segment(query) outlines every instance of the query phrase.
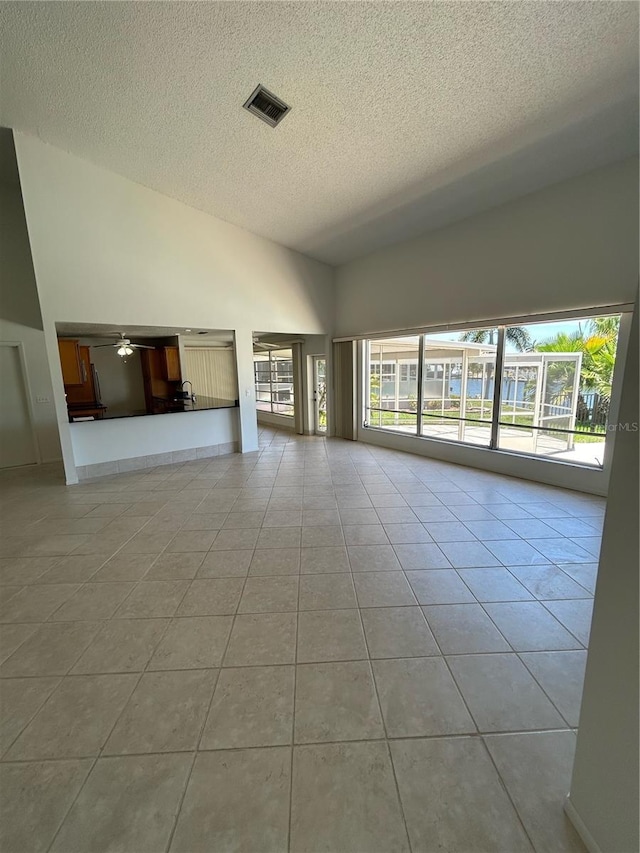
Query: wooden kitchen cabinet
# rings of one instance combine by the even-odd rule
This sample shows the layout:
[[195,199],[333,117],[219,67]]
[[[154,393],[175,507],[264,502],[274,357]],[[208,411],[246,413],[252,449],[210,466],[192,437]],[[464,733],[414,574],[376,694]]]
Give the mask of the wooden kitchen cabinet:
[[99,399],[99,395],[95,386],[94,372],[92,369],[90,350],[89,346],[79,346],[78,349],[81,368],[81,376],[82,380],[79,384],[68,387],[66,382],[65,384],[67,400],[68,405],[74,405],[82,403],[93,403]]
[[164,378],[168,381],[181,381],[181,373],[179,351],[178,347],[170,346],[163,347],[163,356]]
[[81,386],[84,381],[83,368],[80,356],[80,349],[77,340],[63,339],[59,339],[58,343],[64,386]]
[[[146,405],[148,414],[154,414],[165,411],[167,402],[172,401],[178,389],[175,383],[180,381],[179,358],[176,347],[160,347],[152,349],[144,349],[140,351]],[[166,351],[176,349],[176,354],[168,359]],[[177,379],[167,379],[168,374],[174,377],[177,365]]]
[[90,346],[78,346],[78,352],[81,368],[82,383],[71,385],[65,383],[65,388],[69,420],[91,417],[97,419],[104,417],[107,407],[102,404],[100,398],[100,388],[97,374],[91,360]]

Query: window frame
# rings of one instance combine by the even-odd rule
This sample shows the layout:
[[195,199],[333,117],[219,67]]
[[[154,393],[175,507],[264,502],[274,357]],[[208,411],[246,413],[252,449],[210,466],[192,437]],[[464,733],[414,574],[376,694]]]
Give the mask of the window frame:
[[[423,434],[424,400],[424,374],[434,373],[433,379],[445,381],[446,370],[441,365],[425,364],[425,338],[429,335],[439,334],[447,330],[440,326],[391,332],[361,339],[363,344],[362,422],[361,427],[390,434],[443,442],[450,445],[511,454],[532,459],[572,465],[595,471],[602,471],[605,466],[605,461],[598,465],[573,460],[555,459],[550,455],[511,449],[500,445],[500,428],[515,426],[501,418],[505,363],[506,331],[510,328],[556,322],[586,321],[593,318],[620,316],[620,322],[616,344],[616,359],[613,371],[612,381],[614,389],[619,376],[619,364],[625,324],[626,306],[607,306],[600,310],[589,309],[556,317],[548,314],[533,315],[525,320],[484,321],[472,324],[460,324],[450,329],[451,334],[495,328],[498,333],[496,349],[492,412],[490,420],[464,417],[450,417],[453,422],[482,423],[491,427],[491,435],[488,445],[457,439]],[[369,381],[371,377],[370,365],[371,343],[406,337],[412,335],[418,335],[418,386],[416,431],[402,433],[392,428],[367,423],[367,414],[375,411],[394,412],[395,410],[371,407]],[[542,433],[557,433],[564,436],[585,435],[585,430],[557,428],[550,426],[532,425],[515,425],[517,429],[530,430]],[[610,430],[611,415],[609,411],[602,436],[606,445]],[[579,394],[580,368],[576,372],[574,394]],[[545,369],[543,360],[539,369]],[[405,412],[399,409],[398,414]]]

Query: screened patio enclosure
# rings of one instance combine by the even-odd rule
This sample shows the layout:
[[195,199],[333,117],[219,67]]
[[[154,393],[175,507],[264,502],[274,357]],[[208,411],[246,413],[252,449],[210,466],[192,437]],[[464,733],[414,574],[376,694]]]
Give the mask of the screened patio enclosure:
[[582,354],[578,352],[505,352],[503,359],[498,417],[494,420],[497,344],[445,339],[446,335],[424,336],[423,343],[418,335],[367,341],[366,405],[365,422],[367,426],[485,446],[493,445],[503,449],[548,456],[572,450],[576,423]]

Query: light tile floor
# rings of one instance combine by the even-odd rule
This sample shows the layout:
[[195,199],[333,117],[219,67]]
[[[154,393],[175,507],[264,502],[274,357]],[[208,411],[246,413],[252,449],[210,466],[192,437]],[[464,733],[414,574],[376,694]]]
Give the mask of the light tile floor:
[[1,474],[3,519],[0,546],[1,849],[10,853],[258,851],[407,851],[574,851],[584,850],[561,808],[569,786],[604,505],[602,499],[350,442],[298,437],[264,429],[259,453],[186,462],[64,487],[58,465]]

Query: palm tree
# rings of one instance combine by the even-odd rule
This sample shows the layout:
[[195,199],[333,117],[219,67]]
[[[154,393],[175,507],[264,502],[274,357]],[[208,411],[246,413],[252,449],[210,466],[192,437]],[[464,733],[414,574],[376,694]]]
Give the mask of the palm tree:
[[[515,349],[521,352],[531,349],[533,342],[529,333],[524,327],[507,327],[505,331],[505,336],[507,341],[512,344]],[[462,333],[460,337],[461,341],[483,344],[493,346],[498,342],[495,338],[496,333],[496,329],[482,329]],[[495,366],[491,364],[487,366],[487,370],[482,391],[482,399],[488,399]]]
[[619,332],[620,322],[620,315],[596,318],[590,319],[588,326],[590,331],[594,334],[604,335],[612,337],[616,340]]
[[[537,352],[582,352],[581,387],[588,391],[596,391],[599,395],[610,396],[615,360],[620,317],[606,317],[592,319],[584,331],[580,325],[577,332],[571,334],[560,333],[545,341],[534,345]],[[568,376],[554,375],[554,381],[570,386],[572,385],[572,378]],[[562,361],[554,365],[556,372],[562,371]]]
[[[530,350],[533,345],[533,341],[527,329],[521,326],[507,327],[505,333],[506,340],[519,352],[524,352]],[[495,338],[496,329],[483,329],[463,333],[460,337],[461,341],[493,345],[498,342]]]

